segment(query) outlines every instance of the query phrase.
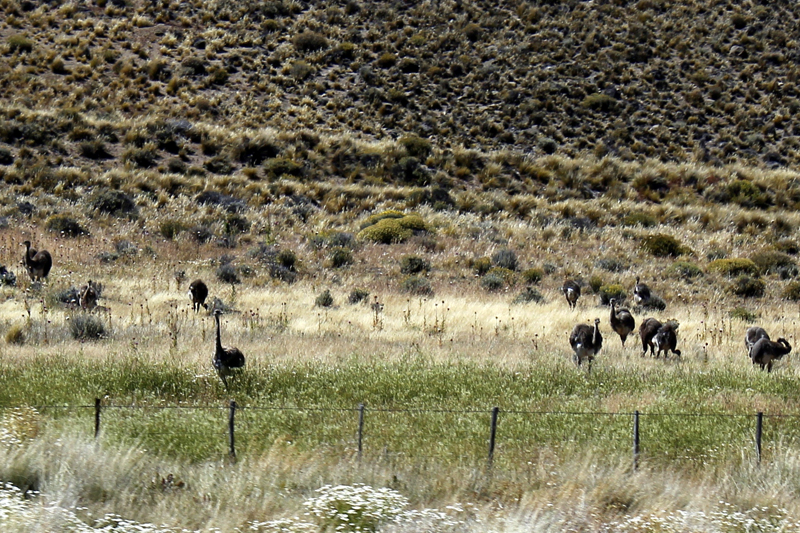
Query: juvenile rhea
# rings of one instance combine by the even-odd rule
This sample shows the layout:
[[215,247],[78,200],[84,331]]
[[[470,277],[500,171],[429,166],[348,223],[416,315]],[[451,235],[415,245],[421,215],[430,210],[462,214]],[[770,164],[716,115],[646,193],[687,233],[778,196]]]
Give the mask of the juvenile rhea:
[[579,324],[574,327],[569,339],[570,344],[575,354],[574,360],[579,367],[585,359],[588,361],[590,368],[595,355],[601,350],[603,338],[599,330],[600,318],[594,319],[594,327],[584,324]]
[[245,363],[245,358],[242,352],[238,348],[223,346],[221,342],[220,327],[220,320],[221,310],[215,309],[214,314],[216,325],[216,347],[214,356],[212,362],[227,391],[228,388],[227,377],[233,374],[235,370],[244,367]]

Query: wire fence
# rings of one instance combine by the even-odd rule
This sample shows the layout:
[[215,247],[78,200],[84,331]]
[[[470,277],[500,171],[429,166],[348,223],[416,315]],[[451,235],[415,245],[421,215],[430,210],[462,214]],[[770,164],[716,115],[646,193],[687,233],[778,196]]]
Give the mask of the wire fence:
[[[240,453],[257,453],[278,440],[285,442],[301,440],[311,432],[316,446],[346,451],[361,460],[365,457],[400,458],[404,457],[445,459],[491,467],[502,456],[518,458],[543,444],[579,447],[589,442],[603,449],[621,451],[628,448],[634,470],[644,457],[667,457],[701,461],[728,447],[750,455],[757,464],[762,461],[765,431],[773,448],[800,445],[800,415],[752,413],[628,412],[596,412],[529,410],[475,409],[369,408],[362,404],[352,408],[262,406],[240,406],[234,401],[222,406],[199,406],[177,405],[151,406],[105,404],[97,398],[94,405],[59,406],[51,405],[32,406],[41,412],[50,411],[55,418],[67,416],[85,422],[87,433],[93,429],[95,438],[125,428],[142,439],[160,442],[163,448],[177,454],[202,457],[219,454],[222,449],[233,459]],[[191,423],[180,423],[187,418],[186,413],[191,413]]]

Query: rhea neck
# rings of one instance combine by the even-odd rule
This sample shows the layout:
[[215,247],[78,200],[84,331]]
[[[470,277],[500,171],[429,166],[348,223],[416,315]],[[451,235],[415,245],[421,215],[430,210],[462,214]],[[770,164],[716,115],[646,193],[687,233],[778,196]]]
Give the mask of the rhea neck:
[[216,327],[216,345],[218,349],[220,349],[222,345],[221,344],[220,323],[219,315],[217,314],[215,315]]
[[595,322],[594,328],[593,335],[592,343],[595,344],[597,343],[597,339],[599,334],[599,326],[598,322]]

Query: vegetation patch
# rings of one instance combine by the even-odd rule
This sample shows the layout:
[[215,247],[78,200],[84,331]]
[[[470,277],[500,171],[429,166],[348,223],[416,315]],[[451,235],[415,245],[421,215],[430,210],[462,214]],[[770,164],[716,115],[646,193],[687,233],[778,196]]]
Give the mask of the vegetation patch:
[[67,215],[53,215],[46,220],[45,225],[48,230],[52,232],[58,233],[64,236],[73,238],[83,235],[88,235],[89,232],[84,228],[73,218]]
[[598,293],[601,305],[610,305],[610,300],[615,299],[623,303],[627,297],[624,287],[618,284],[610,284],[608,285],[604,285],[599,288]]
[[757,276],[759,272],[759,268],[751,259],[743,258],[736,258],[734,259],[718,259],[711,262],[707,268],[708,271],[731,277],[745,274],[752,276]]
[[700,267],[693,263],[685,261],[675,261],[667,270],[667,274],[674,277],[688,281],[703,276],[704,273]]
[[729,287],[729,291],[738,296],[750,298],[751,297],[760,297],[764,295],[766,288],[766,284],[763,280],[747,275],[740,275],[733,281]]
[[689,250],[683,246],[681,242],[673,236],[665,234],[658,234],[645,237],[642,241],[641,248],[646,252],[655,257],[675,257],[689,253]]
[[[427,226],[423,219],[418,215],[414,214],[405,215],[401,213],[399,217],[393,212],[384,212],[375,219],[371,217],[366,220],[367,225],[356,235],[360,239],[385,244],[390,244],[403,242],[415,234],[427,231]],[[371,220],[377,220],[375,223],[368,224]]]

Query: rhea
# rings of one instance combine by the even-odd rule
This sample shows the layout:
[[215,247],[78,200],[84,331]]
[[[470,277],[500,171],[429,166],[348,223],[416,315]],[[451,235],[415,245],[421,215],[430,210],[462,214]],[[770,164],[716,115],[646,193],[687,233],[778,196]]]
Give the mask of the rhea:
[[677,349],[677,337],[676,330],[679,328],[677,322],[673,321],[669,321],[660,327],[653,340],[656,351],[656,358],[658,358],[663,351],[665,359],[668,357],[670,351],[677,356],[681,356],[681,351]]
[[646,305],[651,298],[651,291],[649,287],[645,284],[640,282],[640,278],[638,275],[636,278],[636,283],[633,290],[634,300],[637,305]]
[[570,345],[575,353],[574,361],[579,367],[585,359],[587,360],[590,368],[595,355],[601,350],[603,338],[599,330],[600,318],[594,319],[594,327],[584,324],[577,324],[574,328],[569,338]]
[[580,285],[576,282],[572,280],[565,280],[565,281],[562,287],[562,290],[571,309],[575,309],[577,302],[581,295],[581,290]]
[[642,342],[643,356],[647,355],[648,349],[649,349],[651,356],[655,356],[655,348],[653,340],[661,327],[662,327],[662,323],[656,319],[651,317],[644,320],[639,329],[639,334]]
[[208,289],[205,283],[199,279],[195,279],[189,286],[189,294],[194,312],[198,312],[201,306],[207,309],[208,307],[205,301],[208,295]]
[[26,248],[24,260],[25,267],[32,281],[43,280],[48,276],[52,266],[52,257],[47,250],[36,251],[38,250],[31,248],[31,242],[27,240],[22,243]]
[[753,346],[761,339],[765,338],[770,341],[770,337],[764,328],[756,326],[752,326],[746,330],[745,339],[745,345],[749,356]]
[[623,348],[628,335],[635,329],[635,320],[629,310],[625,309],[617,309],[617,299],[610,299],[611,308],[610,317],[610,324],[612,328],[620,337],[622,342]]
[[79,296],[79,304],[81,308],[86,311],[92,311],[97,307],[98,293],[97,286],[90,279],[87,284],[81,288]]
[[245,366],[245,358],[242,352],[238,348],[234,347],[223,346],[221,342],[220,325],[220,316],[223,312],[219,309],[215,309],[214,314],[216,325],[216,347],[214,356],[212,362],[227,391],[228,388],[227,377],[231,375],[237,370]]
[[791,352],[792,347],[785,338],[780,338],[776,341],[772,341],[765,337],[758,340],[752,347],[750,351],[750,357],[753,364],[759,364],[762,371],[766,367],[769,373],[772,369],[773,361],[781,359],[785,355]]

